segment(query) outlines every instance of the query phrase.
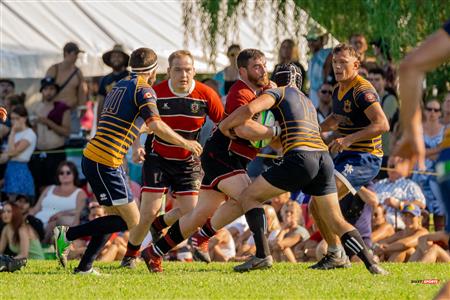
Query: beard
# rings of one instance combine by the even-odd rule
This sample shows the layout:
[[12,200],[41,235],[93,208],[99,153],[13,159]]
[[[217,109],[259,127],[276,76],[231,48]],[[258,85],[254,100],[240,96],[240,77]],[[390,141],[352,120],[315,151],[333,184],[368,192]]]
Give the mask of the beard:
[[262,76],[253,76],[252,74],[248,73],[248,80],[253,84],[259,87],[263,87],[268,85],[269,83],[269,81],[267,73]]

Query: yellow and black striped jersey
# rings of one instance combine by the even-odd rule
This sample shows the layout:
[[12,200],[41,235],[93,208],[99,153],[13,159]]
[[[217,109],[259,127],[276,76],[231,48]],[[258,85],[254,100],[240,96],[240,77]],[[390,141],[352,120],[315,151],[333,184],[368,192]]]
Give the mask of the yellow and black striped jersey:
[[[365,113],[366,109],[375,103],[379,101],[379,97],[375,89],[370,82],[358,75],[352,82],[349,88],[345,91],[340,91],[338,86],[334,89],[332,97],[333,101],[333,111],[334,113],[343,117],[343,121],[340,122],[338,129],[338,133],[342,136],[348,135],[363,129],[371,124],[371,123]],[[381,134],[370,139],[359,141],[352,144],[346,150],[350,151],[367,152],[377,156],[383,156]]]
[[280,138],[284,154],[292,149],[300,147],[306,147],[314,149],[318,151],[328,151],[328,148],[321,138],[319,125],[317,119],[317,113],[315,108],[310,99],[307,98],[297,87],[285,87],[266,90],[264,93],[274,97],[275,103],[270,110],[272,111],[281,128]]
[[104,165],[115,168],[120,166],[130,146],[136,138],[139,131],[144,122],[148,123],[155,119],[159,119],[159,114],[156,103],[156,94],[149,84],[141,77],[133,74],[129,80],[120,80],[107,95],[101,115],[96,134],[90,141],[84,150],[83,155],[89,159]]

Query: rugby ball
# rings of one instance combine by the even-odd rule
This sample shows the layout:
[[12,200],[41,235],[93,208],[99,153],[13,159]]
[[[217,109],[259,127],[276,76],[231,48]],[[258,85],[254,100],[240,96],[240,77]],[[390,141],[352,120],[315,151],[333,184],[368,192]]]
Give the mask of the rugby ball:
[[[265,126],[266,126],[270,127],[275,125],[275,118],[273,114],[270,110],[266,110],[254,115],[253,120]],[[256,141],[250,141],[251,145],[255,148],[261,148],[265,147],[271,143],[272,139],[273,138],[268,138],[268,139]]]

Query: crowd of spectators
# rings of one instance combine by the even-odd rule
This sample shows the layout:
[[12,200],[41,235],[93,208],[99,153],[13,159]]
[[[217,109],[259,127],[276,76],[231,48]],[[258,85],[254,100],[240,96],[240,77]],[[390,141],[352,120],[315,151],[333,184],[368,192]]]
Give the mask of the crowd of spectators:
[[[76,43],[70,42],[63,47],[63,61],[50,67],[41,81],[41,100],[31,108],[25,106],[26,95],[16,92],[14,81],[6,78],[0,79],[0,105],[6,107],[10,116],[5,124],[0,124],[0,137],[2,144],[0,158],[0,181],[2,193],[0,231],[0,252],[18,257],[42,259],[47,248],[51,243],[52,230],[57,225],[75,225],[104,215],[105,211],[98,205],[86,182],[80,179],[80,168],[75,161],[70,161],[69,149],[79,153],[88,138],[93,136],[105,97],[117,81],[128,76],[127,64],[129,57],[123,46],[117,45],[103,55],[103,62],[113,70],[101,79],[86,79],[76,64],[79,54],[83,52]],[[424,125],[423,132],[427,150],[425,164],[415,167],[420,172],[409,178],[400,177],[387,163],[389,154],[401,134],[398,125],[398,107],[396,68],[383,41],[378,40],[368,43],[364,35],[355,33],[348,39],[360,55],[361,63],[360,75],[369,80],[378,92],[383,110],[391,124],[391,131],[383,135],[384,167],[388,167],[388,172],[381,172],[374,184],[366,189],[366,194],[350,196],[340,204],[346,218],[359,229],[368,245],[381,261],[404,262],[450,262],[449,237],[443,231],[444,221],[435,174],[435,163],[445,129],[450,123],[450,91],[443,98],[436,96],[426,100],[423,107]],[[319,260],[326,252],[327,247],[308,210],[308,195],[286,193],[270,200],[264,205],[268,227],[267,234],[273,256],[276,261],[307,262]],[[303,92],[309,96],[316,107],[319,123],[332,113],[332,98],[335,82],[332,66],[331,48],[326,48],[328,35],[322,28],[313,28],[305,36],[310,52],[307,70],[299,61],[299,49],[296,40],[286,39],[281,43],[278,55],[278,64],[293,62],[301,68],[304,81]],[[211,258],[216,261],[244,260],[255,252],[255,245],[245,218],[241,217],[218,232],[209,245]],[[239,78],[236,58],[242,47],[234,43],[228,48],[227,55],[231,64],[211,78],[204,78],[203,82],[213,88],[224,101],[229,88]],[[118,233],[112,236],[99,257],[102,261],[121,260],[125,252],[128,233]],[[191,261],[193,256],[186,254],[190,243],[185,243],[167,258]],[[80,258],[89,240],[79,240],[72,245],[70,258]],[[251,168],[254,177],[274,161],[258,158]],[[205,142],[214,125],[208,120],[201,134],[201,142]],[[134,198],[139,199],[139,184],[130,180]],[[166,207],[177,207],[176,198],[167,197]],[[277,153],[277,149],[262,149],[263,153]],[[332,136],[324,136],[325,141]]]

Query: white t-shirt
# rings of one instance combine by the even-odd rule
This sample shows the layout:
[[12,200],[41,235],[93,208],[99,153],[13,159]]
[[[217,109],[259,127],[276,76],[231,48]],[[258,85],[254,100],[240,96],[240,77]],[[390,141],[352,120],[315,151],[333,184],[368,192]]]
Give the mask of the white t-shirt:
[[11,161],[25,162],[29,162],[30,159],[32,154],[36,147],[37,136],[31,128],[26,129],[16,133],[14,139],[15,143],[19,142],[21,140],[26,140],[29,142],[29,146],[21,153],[15,157],[11,158]]

